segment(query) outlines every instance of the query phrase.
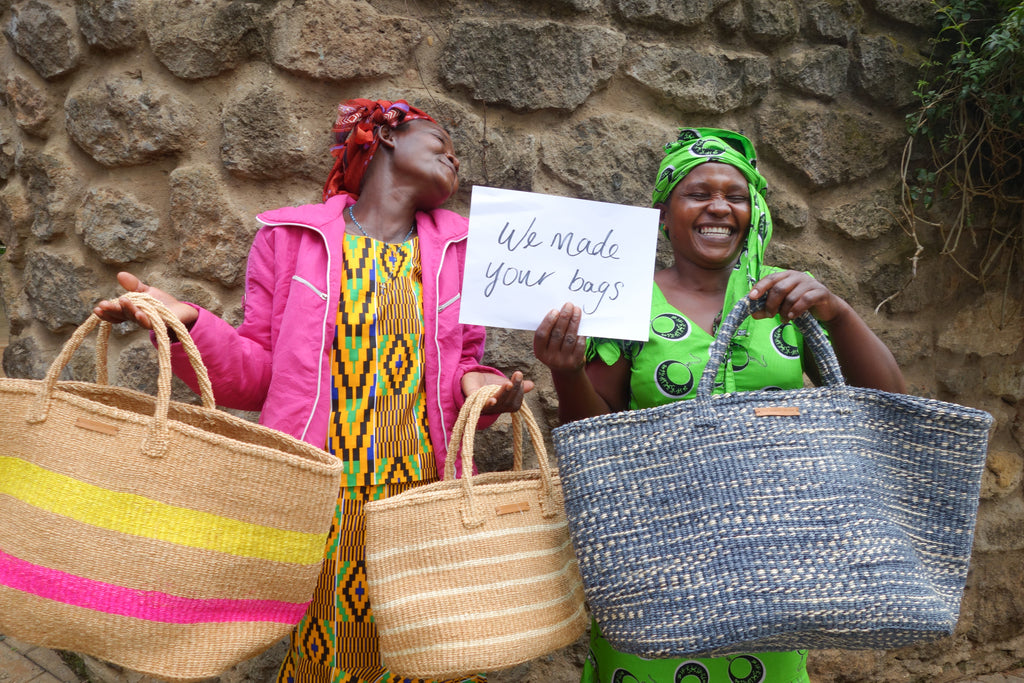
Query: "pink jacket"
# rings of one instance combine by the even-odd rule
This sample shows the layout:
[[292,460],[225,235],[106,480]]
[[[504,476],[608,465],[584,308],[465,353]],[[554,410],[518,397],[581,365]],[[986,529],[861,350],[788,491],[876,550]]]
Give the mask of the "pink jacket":
[[[190,330],[209,373],[218,406],[260,412],[260,423],[322,448],[325,444],[330,410],[330,361],[339,301],[342,270],[340,244],[346,229],[342,210],[354,201],[346,195],[336,195],[322,204],[280,208],[257,216],[264,227],[257,233],[249,255],[244,298],[244,322],[237,330],[215,315],[197,306],[200,315]],[[480,365],[486,335],[483,328],[458,323],[468,224],[465,218],[447,210],[416,213],[423,275],[426,406],[429,429],[439,473],[443,472],[448,439],[464,399],[460,380],[467,371],[501,372]],[[174,372],[197,391],[195,376],[180,344],[175,344],[172,357]]]

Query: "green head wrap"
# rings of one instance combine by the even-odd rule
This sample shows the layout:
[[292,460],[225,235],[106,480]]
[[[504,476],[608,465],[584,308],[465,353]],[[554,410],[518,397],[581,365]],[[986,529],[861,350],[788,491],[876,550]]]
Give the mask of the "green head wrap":
[[[652,197],[652,204],[667,204],[670,194],[677,184],[698,165],[709,162],[726,163],[738,169],[748,181],[748,188],[751,199],[751,228],[748,232],[747,240],[728,285],[723,315],[731,310],[734,303],[747,294],[754,284],[760,279],[765,250],[772,234],[772,221],[765,199],[767,184],[765,179],[756,169],[756,153],[751,141],[741,134],[717,128],[681,128],[677,141],[665,145],[666,155],[661,162]],[[741,272],[746,277],[738,277]]]

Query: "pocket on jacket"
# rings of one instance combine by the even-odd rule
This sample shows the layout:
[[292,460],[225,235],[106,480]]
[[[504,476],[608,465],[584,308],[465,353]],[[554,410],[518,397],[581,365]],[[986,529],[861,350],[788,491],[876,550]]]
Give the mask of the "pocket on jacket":
[[293,282],[299,283],[316,295],[322,300],[326,301],[328,297],[327,293],[322,291],[307,280],[297,275],[293,275],[292,278]]
[[461,291],[452,297],[446,300],[443,300],[438,306],[437,312],[440,313],[444,311],[450,307],[458,302],[461,298]]

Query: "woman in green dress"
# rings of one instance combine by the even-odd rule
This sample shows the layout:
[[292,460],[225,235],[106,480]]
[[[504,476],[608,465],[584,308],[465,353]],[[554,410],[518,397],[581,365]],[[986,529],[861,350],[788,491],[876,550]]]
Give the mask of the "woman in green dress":
[[[745,136],[721,129],[687,128],[666,149],[653,190],[653,206],[660,211],[661,229],[673,248],[674,264],[655,273],[648,342],[580,338],[577,333],[582,312],[570,302],[548,314],[535,333],[534,355],[549,367],[559,399],[559,415],[563,423],[610,412],[644,408],[694,397],[719,322],[742,296],[767,297],[765,310],[745,320],[733,340],[728,357],[716,379],[715,393],[803,386],[804,374],[817,381],[817,370],[791,320],[810,310],[827,331],[848,384],[902,393],[906,385],[891,353],[850,305],[809,274],[766,266],[762,260],[772,233],[771,216],[765,201],[766,181],[756,168],[755,148]],[[687,660],[649,660],[615,650],[603,637],[596,622],[591,629],[590,650],[583,672],[582,683],[720,683],[785,683],[807,681],[806,651],[760,653]]]

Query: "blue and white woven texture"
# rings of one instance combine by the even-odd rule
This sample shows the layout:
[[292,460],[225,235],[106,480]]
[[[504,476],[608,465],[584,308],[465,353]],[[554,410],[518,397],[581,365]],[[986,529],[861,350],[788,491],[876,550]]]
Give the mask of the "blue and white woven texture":
[[[824,386],[809,389],[711,394],[714,379],[736,327],[760,302],[740,301],[721,327],[695,399],[658,407],[600,416],[564,425],[552,431],[570,526],[589,605],[606,638],[619,650],[650,658],[660,658],[809,648],[888,649],[952,634],[957,621],[968,568],[991,416],[983,411],[934,400],[846,386],[833,351],[817,322],[808,313],[796,321],[820,368]],[[800,415],[754,416],[756,408],[797,408]]]

